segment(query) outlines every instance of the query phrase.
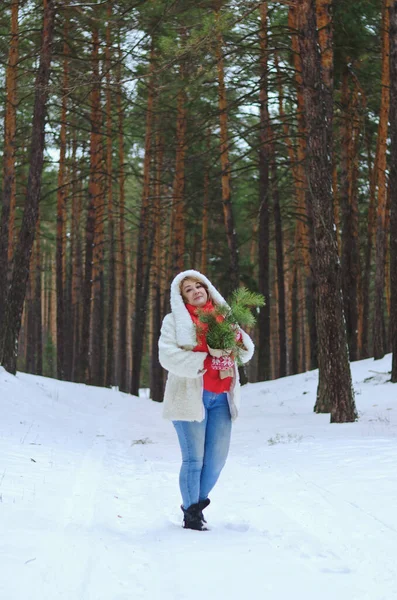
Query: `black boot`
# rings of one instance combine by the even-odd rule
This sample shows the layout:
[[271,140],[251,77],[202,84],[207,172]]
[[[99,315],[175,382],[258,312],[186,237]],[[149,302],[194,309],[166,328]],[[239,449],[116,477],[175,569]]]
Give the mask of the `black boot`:
[[202,518],[202,511],[198,503],[192,505],[186,509],[181,506],[181,508],[184,514],[184,518],[183,527],[189,529],[201,531],[206,531],[207,529],[204,524]]
[[200,501],[199,500],[198,506],[200,511],[200,515],[203,522],[205,523],[207,522],[203,515],[203,513],[202,511],[210,504],[210,500],[208,497],[207,499]]

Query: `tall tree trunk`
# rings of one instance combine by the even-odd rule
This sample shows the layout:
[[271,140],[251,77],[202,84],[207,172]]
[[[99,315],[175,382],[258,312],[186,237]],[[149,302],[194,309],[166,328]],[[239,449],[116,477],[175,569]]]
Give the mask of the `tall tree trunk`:
[[[334,70],[333,37],[332,8],[332,0],[316,0],[315,4],[316,16],[316,24],[318,31],[318,39],[321,55],[321,71],[322,75],[326,121],[330,131],[332,131],[333,110]],[[310,204],[308,191],[306,195],[309,225],[310,264],[306,264],[306,298],[307,316],[310,334],[310,344],[308,344],[308,367],[312,369],[317,367],[318,361],[318,354],[322,349],[318,347],[315,317],[315,301],[316,289],[314,272],[316,260],[312,210]],[[334,183],[334,166],[335,162],[332,136],[331,135],[329,152],[332,163],[332,172],[331,185],[333,189],[333,215],[338,211],[334,203],[337,197],[337,189]],[[336,225],[336,234],[338,239],[338,231]]]
[[331,410],[331,422],[347,422],[356,420],[356,412],[348,356],[346,333],[344,323],[339,260],[334,229],[332,198],[332,165],[330,160],[332,119],[328,118],[321,74],[321,63],[318,46],[314,0],[297,0],[297,18],[302,68],[303,88],[307,122],[307,175],[309,190],[309,199],[313,212],[314,233],[316,257],[315,269],[316,285],[316,319],[319,344],[323,349],[319,354],[319,369],[321,373],[322,383],[318,390],[324,397],[318,399],[319,404],[328,403]]
[[259,93],[260,111],[260,137],[259,160],[259,215],[258,238],[258,289],[265,299],[265,304],[260,310],[258,320],[258,345],[257,380],[262,381],[270,378],[270,359],[271,355],[270,348],[270,271],[269,267],[270,241],[270,200],[269,177],[270,148],[269,137],[268,82],[268,51],[267,28],[268,11],[267,2],[262,2],[260,6],[260,16],[261,24],[259,33],[260,49],[260,89]]
[[127,319],[128,315],[127,292],[127,265],[125,239],[125,187],[124,158],[124,128],[123,109],[121,104],[120,77],[118,77],[117,105],[118,121],[119,161],[119,254],[118,265],[119,313],[119,341],[118,345],[119,381],[119,387],[122,392],[127,392],[129,389],[129,380],[127,370]]
[[127,267],[126,252],[125,229],[125,180],[124,157],[124,126],[121,85],[121,52],[119,43],[118,50],[117,85],[118,145],[118,170],[119,192],[119,217],[118,221],[119,249],[117,265],[118,264],[116,282],[119,292],[118,306],[119,314],[118,366],[119,386],[121,391],[129,392],[129,379],[127,369],[127,325],[128,313],[127,290]]
[[82,288],[83,272],[81,228],[80,226],[82,211],[82,194],[81,183],[78,179],[77,146],[76,128],[74,126],[73,131],[71,168],[72,176],[72,184],[71,188],[72,198],[71,231],[71,248],[70,252],[71,270],[71,324],[73,345],[71,349],[72,357],[70,379],[76,381],[78,370],[78,360],[80,356],[82,301]]
[[24,368],[28,373],[33,374],[35,373],[36,360],[35,347],[35,322],[34,307],[35,285],[35,254],[33,249],[30,262],[29,271],[29,276],[27,286],[23,312],[24,334],[20,336],[20,341],[24,341],[21,350],[19,358],[24,357]]
[[307,362],[307,368],[311,370],[317,368],[318,364],[318,354],[319,352],[317,336],[316,315],[316,281],[315,277],[316,261],[316,255],[314,235],[313,209],[310,200],[309,192],[305,192],[306,201],[307,225],[302,224],[302,229],[304,233],[304,237],[302,245],[302,250],[305,280],[305,295],[304,299],[308,332],[307,333],[308,338],[306,346]]
[[321,54],[321,64],[322,76],[324,87],[325,110],[328,127],[331,127],[333,115],[333,65],[334,61],[333,52],[333,33],[331,13],[332,9],[332,0],[316,0],[315,4],[316,14],[316,23],[318,30],[318,38]]
[[291,301],[291,316],[292,322],[291,331],[292,329],[291,338],[291,370],[292,374],[297,374],[299,371],[299,318],[298,289],[298,261],[294,261],[292,269]]
[[[304,269],[305,293],[303,298],[305,315],[308,322],[309,334],[306,339],[306,354],[310,359],[309,367],[312,369],[317,367],[317,335],[313,299],[315,295],[315,279],[313,274],[315,266],[314,239],[312,212],[308,198],[306,179],[304,168],[306,152],[306,128],[305,109],[303,91],[302,68],[298,37],[293,33],[291,42],[293,54],[293,61],[295,72],[295,81],[297,96],[297,104],[298,112],[297,116],[298,128],[297,153],[297,184],[296,193],[298,217],[300,221],[297,225],[299,230],[298,241]],[[288,17],[289,28],[294,33],[297,29],[297,12],[295,4],[290,3]],[[298,270],[298,280],[302,276]]]
[[375,234],[376,218],[376,189],[377,175],[378,171],[377,167],[379,156],[379,133],[378,136],[377,147],[374,165],[370,168],[371,163],[370,158],[370,140],[367,138],[368,154],[369,188],[369,203],[367,219],[367,230],[364,263],[364,270],[362,292],[363,299],[362,316],[362,327],[360,356],[363,358],[370,356],[369,342],[370,300],[371,296],[370,291],[370,286],[372,275],[372,264],[373,242]]
[[376,259],[375,282],[375,297],[373,331],[373,351],[375,360],[383,357],[385,353],[384,324],[384,306],[385,272],[386,232],[386,210],[387,200],[386,177],[387,160],[386,155],[389,106],[390,101],[389,38],[389,7],[392,0],[383,0],[382,29],[382,87],[378,134],[379,155],[377,165],[378,200],[376,218]]
[[136,252],[136,240],[132,233],[126,237],[126,261],[127,273],[126,290],[133,290],[133,292],[127,295],[127,336],[126,355],[127,367],[128,391],[130,391],[130,387],[132,372],[133,337],[133,322],[135,307],[134,287],[135,285],[135,266],[132,257]]
[[171,240],[172,217],[171,212],[172,208],[171,199],[169,196],[169,192],[166,187],[163,193],[164,195],[164,201],[165,215],[163,221],[163,230],[162,234],[163,244],[161,261],[162,283],[162,303],[163,301],[162,313],[167,314],[170,310],[170,302],[169,285],[172,278],[171,267],[171,254],[168,240]]
[[25,204],[18,244],[15,252],[12,276],[3,325],[0,335],[0,361],[7,370],[15,375],[18,350],[18,339],[29,271],[29,267],[38,216],[41,183],[44,155],[45,123],[48,93],[48,87],[52,55],[52,44],[53,40],[55,7],[53,0],[44,0],[42,41],[39,66],[35,84],[35,94],[32,125],[32,131],[29,173]]
[[[185,239],[186,235],[185,228],[185,206],[184,199],[185,177],[186,132],[187,121],[186,108],[186,95],[182,86],[178,94],[177,105],[176,144],[175,175],[173,189],[173,253],[173,271],[175,275],[184,269]],[[181,67],[181,80],[180,85],[183,86],[183,70]]]
[[[389,184],[387,188],[386,214],[385,227],[386,236],[385,245],[385,287],[386,307],[387,315],[391,316],[390,315],[390,304],[391,300],[390,295],[391,295],[390,284],[390,247],[389,243],[390,225],[390,210],[391,206],[390,191]],[[390,353],[389,346],[390,348],[389,338],[385,330],[384,340],[385,338],[385,351]]]
[[301,348],[300,355],[300,359],[299,372],[303,372],[308,370],[308,361],[307,357],[309,356],[310,346],[308,342],[309,330],[307,323],[305,302],[306,298],[305,281],[302,277],[302,272],[299,272],[300,277],[298,279],[298,303],[300,315],[299,318],[299,325],[300,347]]
[[283,133],[287,147],[289,163],[291,168],[294,185],[294,193],[296,205],[299,205],[299,188],[302,187],[303,182],[300,178],[302,169],[302,165],[298,165],[297,155],[291,139],[290,130],[284,107],[284,95],[281,72],[279,62],[278,53],[274,52],[274,58],[277,76],[278,92],[278,97],[279,115],[282,122]]
[[[106,168],[106,163],[104,163],[103,148],[103,137],[101,132],[100,140],[98,149],[95,150],[99,155],[98,175],[99,193],[96,199],[95,214],[94,245],[93,249],[92,304],[91,326],[90,337],[90,362],[91,384],[98,386],[103,386],[105,382],[105,359],[106,323],[104,312],[105,293],[104,256],[104,251],[105,235],[104,231],[105,219],[105,196],[104,179],[103,174]],[[101,131],[102,127],[102,113],[100,103],[98,103],[97,124],[96,130]]]
[[36,357],[35,374],[39,375],[43,375],[43,355],[42,332],[42,271],[41,267],[42,261],[41,255],[40,230],[40,219],[38,219],[37,226],[37,230],[35,242],[36,247],[35,264],[35,271],[34,312],[35,340],[35,353]]
[[208,208],[209,200],[209,177],[208,166],[205,167],[203,201],[202,220],[201,246],[200,263],[200,272],[205,275],[207,271],[208,253],[208,234],[209,212]]
[[341,246],[340,223],[340,217],[339,213],[340,207],[340,200],[338,192],[338,171],[337,166],[335,161],[333,165],[333,197],[334,213],[334,217],[336,232],[337,244],[339,255],[341,251]]
[[360,108],[359,89],[355,78],[353,96],[353,117],[352,138],[351,142],[352,146],[350,171],[349,182],[349,201],[351,216],[351,234],[352,240],[351,245],[352,249],[350,259],[352,284],[350,293],[351,295],[351,315],[350,319],[352,334],[350,343],[352,350],[350,357],[351,361],[360,359],[359,348],[359,339],[358,335],[360,319],[362,294],[362,287],[359,232],[359,189],[358,191],[359,150],[361,130],[362,123],[360,115]]
[[[95,231],[97,220],[98,203],[102,200],[100,179],[101,159],[100,102],[99,64],[99,33],[96,25],[94,25],[92,35],[92,86],[90,102],[91,106],[90,123],[91,128],[90,139],[90,173],[88,187],[88,204],[85,237],[85,256],[83,300],[82,330],[79,365],[79,382],[92,382],[90,351],[93,340],[89,338],[92,327],[93,303],[93,280],[94,276],[93,267],[94,258],[98,261],[98,256],[94,257]],[[95,352],[100,351],[96,347]]]
[[343,215],[342,226],[342,251],[341,255],[342,275],[342,285],[346,326],[351,360],[358,360],[358,310],[360,267],[358,239],[358,220],[357,160],[359,136],[358,93],[357,84],[353,82],[354,87],[351,91],[349,84],[350,79],[348,67],[346,67],[343,78],[342,90],[343,122],[341,173],[341,191],[340,195]]
[[270,371],[271,375],[270,378],[274,379],[278,378],[279,368],[279,355],[280,357],[279,338],[277,328],[279,317],[279,308],[277,278],[277,264],[272,264],[271,283],[271,293],[273,301],[271,307],[271,333],[270,337],[271,353],[271,367]]
[[207,270],[208,254],[208,235],[209,213],[209,162],[211,143],[211,129],[208,127],[207,134],[207,154],[205,159],[204,174],[203,206],[202,217],[201,251],[200,256],[200,269],[201,273],[206,274]]
[[69,91],[69,47],[68,43],[69,25],[68,15],[65,15],[63,54],[64,55],[63,68],[62,99],[61,118],[60,141],[60,152],[58,176],[57,205],[57,224],[56,247],[56,270],[57,274],[56,279],[57,301],[57,378],[61,380],[65,379],[65,346],[66,324],[65,314],[66,286],[66,199],[67,193],[66,176],[66,164],[67,114],[67,103]]
[[[297,154],[291,140],[290,131],[284,108],[284,95],[277,51],[274,55],[277,76],[279,113],[282,123],[286,146],[294,184],[294,198],[296,206],[300,206],[300,199],[303,182],[302,165],[298,163]],[[292,351],[295,346],[292,339],[293,334],[292,324],[290,328],[288,323],[292,317],[291,310],[286,311],[286,300],[289,296],[289,277],[283,276],[287,268],[285,264],[285,260],[286,254],[283,249],[283,243],[278,241],[276,233],[276,244],[280,244],[279,251],[283,253],[283,261],[281,265],[278,265],[278,270],[282,270],[284,293],[279,290],[279,299],[280,305],[279,318],[282,319],[282,313],[284,309],[285,334],[285,376],[289,371],[288,363],[289,345]],[[281,355],[283,346],[282,338],[280,340],[280,376],[283,376],[283,370],[284,360]],[[272,172],[277,170],[275,158],[274,145],[272,147]],[[274,203],[275,223],[282,218],[278,216],[279,209],[276,208],[276,199],[274,196]],[[280,321],[279,330],[280,337],[282,335],[282,325]],[[298,140],[299,147],[303,145],[303,140]],[[282,306],[282,299],[284,295],[284,308]],[[303,154],[303,148],[302,147],[299,154]],[[272,182],[275,176],[272,175]],[[293,304],[291,301],[291,309]],[[293,19],[291,14],[290,19]]]
[[154,40],[152,40],[150,56],[150,76],[148,93],[146,127],[142,201],[141,205],[138,240],[135,277],[135,300],[133,326],[132,353],[132,371],[130,391],[134,396],[139,394],[140,375],[143,351],[146,320],[148,288],[149,267],[151,258],[151,249],[153,245],[153,240],[149,241],[149,220],[151,175],[153,124],[154,113],[153,109],[154,97],[154,73],[155,61]]
[[[50,287],[49,310],[49,322],[50,336],[53,343],[55,354],[56,352],[56,261],[51,252],[50,259]],[[54,353],[52,368],[55,378],[56,374],[56,356]]]
[[278,185],[278,178],[275,149],[272,139],[273,133],[269,122],[269,137],[271,160],[270,166],[271,178],[271,186],[273,201],[274,227],[275,235],[276,257],[277,302],[278,306],[277,316],[278,322],[278,340],[279,352],[277,364],[278,368],[275,377],[283,377],[287,375],[287,356],[286,333],[286,312],[285,289],[284,264],[283,230]]
[[294,325],[295,331],[293,332],[294,364],[297,373],[307,370],[307,358],[310,354],[309,331],[308,315],[307,282],[307,270],[309,266],[309,250],[306,245],[308,238],[307,239],[308,225],[303,214],[297,221],[295,231],[294,272],[293,274],[294,282],[293,294]]
[[152,340],[151,339],[150,383],[151,399],[160,403],[163,399],[163,370],[159,362],[158,355],[158,340],[160,336],[162,317],[161,286],[161,247],[163,242],[161,234],[162,232],[162,220],[164,217],[161,200],[161,183],[163,167],[163,157],[164,145],[160,134],[156,134],[156,175],[154,187],[154,204],[153,208],[155,225],[154,236],[153,266],[151,275],[152,279],[152,319],[151,328]]
[[390,118],[390,137],[391,141],[390,154],[390,174],[389,179],[390,201],[390,271],[391,303],[390,309],[392,350],[393,351],[391,381],[397,384],[397,0],[393,0],[390,5]]
[[116,285],[116,260],[115,237],[113,198],[113,187],[112,183],[113,175],[112,142],[113,138],[112,125],[111,70],[111,51],[112,43],[111,34],[112,0],[108,0],[107,14],[106,45],[106,181],[106,186],[108,206],[108,228],[109,248],[108,303],[107,326],[107,346],[106,369],[106,376],[105,385],[109,387],[114,384],[115,379],[114,360],[115,336],[115,320],[116,304],[115,299],[116,293],[115,289]]
[[5,85],[6,99],[4,125],[3,183],[3,191],[0,230],[0,337],[2,328],[2,323],[9,284],[9,280],[13,250],[14,226],[16,198],[16,176],[15,172],[16,132],[17,86],[17,69],[19,50],[19,31],[18,26],[19,0],[12,0],[11,7],[11,36],[6,74],[6,81]]
[[[239,269],[238,248],[237,237],[235,228],[231,194],[231,174],[229,156],[228,121],[226,91],[224,75],[223,39],[221,31],[218,31],[216,43],[216,51],[218,82],[218,99],[219,115],[220,137],[220,157],[222,173],[221,179],[222,187],[222,201],[224,221],[227,240],[230,257],[230,279],[229,292],[238,288],[240,279]],[[215,10],[215,22],[219,24],[220,15],[219,10]],[[265,357],[265,361],[269,360]]]

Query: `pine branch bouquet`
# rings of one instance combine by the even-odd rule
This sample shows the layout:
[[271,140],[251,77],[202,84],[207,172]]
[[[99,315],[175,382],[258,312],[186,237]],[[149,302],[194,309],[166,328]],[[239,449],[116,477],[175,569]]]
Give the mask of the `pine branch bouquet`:
[[[238,327],[252,327],[257,321],[251,309],[264,306],[265,302],[264,297],[260,294],[250,291],[246,288],[242,287],[234,291],[232,295],[231,300],[228,304],[219,305],[211,312],[204,311],[199,309],[198,314],[200,322],[207,325],[206,338],[207,344],[210,350],[216,349],[224,352],[218,356],[229,355],[232,360],[236,360],[238,365],[242,364],[240,357],[244,347],[238,332]],[[198,334],[203,333],[198,325]]]

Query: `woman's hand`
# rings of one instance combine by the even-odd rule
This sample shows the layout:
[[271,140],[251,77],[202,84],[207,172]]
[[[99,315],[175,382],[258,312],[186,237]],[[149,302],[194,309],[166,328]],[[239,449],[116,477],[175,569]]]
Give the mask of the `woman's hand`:
[[218,358],[224,357],[228,357],[230,356],[232,351],[228,349],[214,349],[209,346],[208,347],[208,351],[211,356]]

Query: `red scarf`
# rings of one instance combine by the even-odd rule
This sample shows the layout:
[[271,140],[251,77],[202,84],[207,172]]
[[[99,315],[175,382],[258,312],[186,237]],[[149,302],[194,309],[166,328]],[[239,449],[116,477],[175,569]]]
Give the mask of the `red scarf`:
[[204,306],[198,307],[188,304],[186,304],[186,308],[190,314],[193,321],[197,327],[198,330],[197,339],[198,344],[194,350],[199,351],[208,352],[208,348],[206,340],[206,334],[208,330],[208,324],[200,321],[198,314],[198,310],[201,310],[205,312],[211,312],[215,309],[212,303],[209,299]]

